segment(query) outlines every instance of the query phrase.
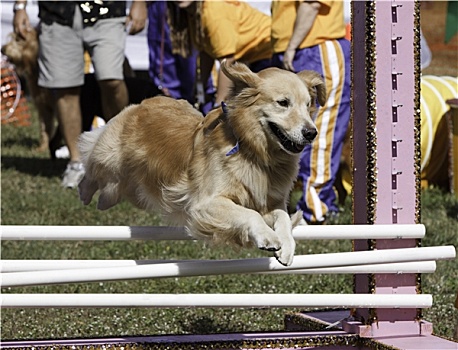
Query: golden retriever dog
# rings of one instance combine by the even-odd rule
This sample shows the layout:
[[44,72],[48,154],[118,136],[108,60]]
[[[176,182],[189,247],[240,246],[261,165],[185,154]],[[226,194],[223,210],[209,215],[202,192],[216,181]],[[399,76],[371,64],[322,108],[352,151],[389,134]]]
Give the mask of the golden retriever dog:
[[317,100],[323,106],[326,96],[324,83],[318,72],[304,71],[297,74],[275,68],[267,68],[256,75],[240,62],[230,66],[223,62],[221,70],[232,80],[234,86],[226,105],[209,113],[205,118],[187,102],[164,97],[156,97],[145,100],[140,104],[127,107],[104,127],[82,135],[79,144],[87,173],[79,185],[80,198],[85,205],[90,203],[95,193],[99,189],[98,208],[102,210],[110,208],[125,198],[141,208],[161,212],[170,223],[184,225],[193,236],[215,242],[229,243],[238,246],[256,246],[261,249],[272,251],[283,266],[292,264],[295,248],[292,230],[302,215],[289,216],[286,211],[289,194],[297,175],[300,153],[316,136],[317,132],[312,119]]
[[56,131],[57,121],[56,111],[52,99],[52,95],[48,89],[38,86],[38,55],[39,49],[38,34],[36,29],[33,29],[27,33],[27,35],[25,39],[14,33],[10,34],[11,41],[2,46],[1,51],[7,57],[9,61],[15,65],[18,75],[25,77],[30,94],[37,109],[40,123],[40,144],[37,150],[41,152],[47,150],[52,139]]

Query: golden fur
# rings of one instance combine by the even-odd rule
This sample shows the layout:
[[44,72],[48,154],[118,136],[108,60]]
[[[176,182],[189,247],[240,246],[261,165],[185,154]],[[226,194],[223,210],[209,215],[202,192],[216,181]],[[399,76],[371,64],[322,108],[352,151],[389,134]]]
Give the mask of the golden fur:
[[38,54],[39,48],[38,35],[37,30],[33,29],[27,33],[25,40],[15,33],[10,34],[11,40],[3,46],[1,50],[4,55],[7,56],[9,61],[15,65],[18,74],[25,77],[32,98],[37,110],[40,122],[40,144],[37,151],[46,151],[50,142],[56,131],[57,118],[56,111],[54,107],[51,93],[48,89],[38,86]]
[[[222,63],[223,72],[234,82],[234,88],[227,102],[227,114],[220,108],[209,113],[205,118],[188,103],[165,97],[155,97],[126,108],[102,129],[82,134],[80,147],[87,172],[79,186],[80,197],[84,204],[90,203],[95,192],[99,189],[98,209],[108,209],[125,197],[140,208],[160,211],[171,223],[185,225],[190,233],[197,237],[244,246],[253,244],[262,249],[274,251],[277,258],[284,266],[292,263],[295,247],[292,228],[299,216],[291,219],[286,211],[287,200],[298,170],[300,152],[317,134],[311,118],[315,104],[315,96],[322,106],[326,98],[323,79],[316,72],[306,71],[297,74],[271,67],[256,75],[240,62],[230,66]],[[237,145],[238,149],[232,155],[227,153]]]

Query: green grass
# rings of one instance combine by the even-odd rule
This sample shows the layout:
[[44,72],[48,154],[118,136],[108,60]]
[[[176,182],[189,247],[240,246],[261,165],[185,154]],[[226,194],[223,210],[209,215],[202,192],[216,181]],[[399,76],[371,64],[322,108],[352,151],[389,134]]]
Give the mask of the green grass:
[[[168,334],[267,331],[283,330],[284,314],[300,310],[272,309],[118,309],[3,309],[1,316],[1,339],[31,339]],[[2,225],[160,225],[158,216],[141,211],[125,203],[105,212],[96,211],[94,203],[86,207],[81,205],[74,190],[65,190],[60,187],[60,176],[65,167],[66,161],[49,161],[47,155],[32,151],[38,144],[38,134],[35,118],[31,127],[2,126],[1,217]],[[4,288],[1,293],[325,293],[351,293],[353,288],[353,276],[334,275],[274,276],[258,275],[241,276],[220,276],[139,280],[38,287]],[[267,253],[253,249],[237,251],[220,248],[208,248],[199,242],[28,242],[6,241],[1,244],[2,259],[228,259],[254,257],[265,257]],[[456,261],[440,261],[435,274],[422,275],[423,291],[434,295],[434,307],[424,311],[424,318],[434,324],[435,334],[447,337],[452,336],[457,316],[452,304],[458,288],[458,271]],[[458,247],[458,198],[431,188],[422,194],[422,221],[427,227],[427,236],[422,242],[424,246],[452,244]],[[318,241],[298,243],[297,254],[303,254],[350,251],[352,246],[350,241]],[[341,214],[334,223],[351,223],[350,203],[347,202]]]

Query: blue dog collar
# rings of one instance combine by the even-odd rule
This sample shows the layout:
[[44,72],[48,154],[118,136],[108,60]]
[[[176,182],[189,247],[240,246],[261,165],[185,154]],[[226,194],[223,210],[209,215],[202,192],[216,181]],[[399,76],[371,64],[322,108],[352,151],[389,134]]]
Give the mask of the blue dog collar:
[[239,143],[238,140],[236,144],[227,154],[226,152],[226,156],[230,156],[238,152],[239,150]]

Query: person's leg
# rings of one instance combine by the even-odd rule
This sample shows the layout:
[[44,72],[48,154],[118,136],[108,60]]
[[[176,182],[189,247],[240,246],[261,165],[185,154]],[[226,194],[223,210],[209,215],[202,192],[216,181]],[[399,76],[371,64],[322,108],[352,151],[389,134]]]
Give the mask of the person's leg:
[[82,42],[79,34],[82,24],[79,9],[75,13],[73,28],[55,23],[48,25],[41,23],[40,39],[40,49],[38,62],[39,66],[39,78],[38,85],[50,89],[53,96],[60,129],[69,151],[70,161],[64,174],[62,185],[71,188],[76,187],[79,181],[84,174],[84,170],[80,160],[80,154],[77,146],[78,138],[82,130],[82,124],[79,100],[80,87],[84,82],[84,66]]
[[69,150],[71,162],[80,162],[80,154],[77,145],[78,139],[82,129],[82,124],[79,101],[80,95],[80,87],[68,88],[56,89],[53,91],[56,105],[60,128],[67,146]]
[[84,28],[83,33],[83,40],[91,56],[94,67],[96,78],[99,83],[101,95],[102,108],[105,120],[108,120],[118,114],[129,102],[128,90],[124,80],[123,69],[123,65],[125,58],[125,40],[126,36],[125,27],[125,16],[118,18],[114,18],[98,20],[94,26]]
[[323,222],[330,213],[339,211],[336,204],[336,195],[333,187],[339,164],[343,141],[348,126],[350,114],[349,101],[349,48],[348,41],[342,44],[338,41],[329,41],[319,46],[318,52],[316,47],[308,49],[314,57],[309,57],[300,61],[309,63],[302,64],[294,62],[295,68],[316,70],[322,74],[325,78],[328,98],[326,104],[318,110],[315,120],[318,132],[318,137],[312,144],[301,156],[299,176],[303,183],[304,193],[298,204],[298,208],[303,210],[305,219],[309,222]]
[[148,3],[148,29],[147,34],[149,54],[149,75],[154,84],[161,90],[162,94],[178,99],[185,99],[192,104],[194,103],[194,88],[196,65],[196,52],[187,58],[181,56],[173,53],[170,35],[170,28],[167,17],[167,3],[162,1],[152,1]]
[[78,144],[78,140],[82,130],[82,120],[80,106],[80,90],[79,86],[74,88],[70,88],[54,89],[53,91],[61,133],[69,151],[70,159],[62,178],[62,186],[66,188],[76,188],[84,176],[85,170],[81,160]]
[[179,92],[180,96],[178,98],[186,99],[189,103],[194,104],[195,102],[195,86],[196,82],[197,60],[197,51],[193,51],[189,57],[185,58],[179,55],[173,55],[175,60],[176,72],[176,79],[179,84]]
[[104,116],[107,121],[117,115],[122,109],[128,105],[129,101],[129,96],[128,92],[127,87],[124,80],[116,80],[100,80],[99,83],[101,95],[102,108]]

